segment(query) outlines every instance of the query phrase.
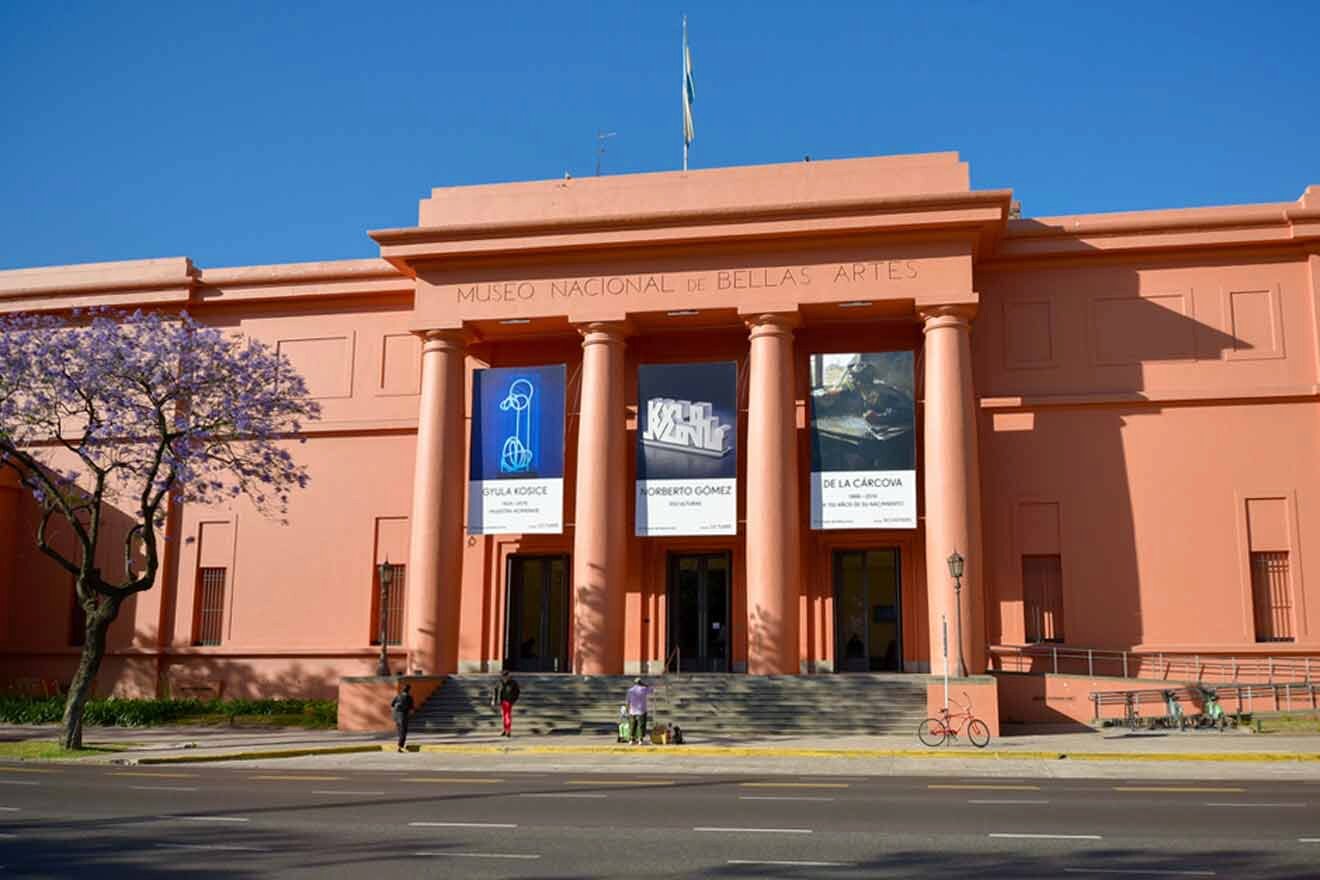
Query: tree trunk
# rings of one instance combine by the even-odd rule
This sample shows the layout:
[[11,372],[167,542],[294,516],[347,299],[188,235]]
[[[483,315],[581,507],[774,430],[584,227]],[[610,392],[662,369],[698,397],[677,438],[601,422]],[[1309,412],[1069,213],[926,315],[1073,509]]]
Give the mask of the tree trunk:
[[86,617],[85,640],[77,671],[70,685],[63,716],[60,744],[64,749],[81,749],[84,710],[105,652],[107,631],[116,614],[112,602],[106,602]]

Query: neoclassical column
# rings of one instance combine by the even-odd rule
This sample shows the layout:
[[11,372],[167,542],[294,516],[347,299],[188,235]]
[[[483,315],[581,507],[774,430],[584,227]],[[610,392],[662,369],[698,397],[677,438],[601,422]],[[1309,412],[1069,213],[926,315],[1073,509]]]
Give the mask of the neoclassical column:
[[462,532],[464,488],[465,420],[464,401],[466,334],[455,329],[425,332],[422,350],[422,382],[417,431],[409,556],[406,570],[408,671],[435,674],[456,672],[461,584]]
[[581,674],[617,674],[623,671],[627,521],[625,366],[627,326],[622,322],[596,322],[580,325],[583,353],[577,458],[573,564],[574,669]]
[[981,574],[980,485],[970,341],[970,323],[975,309],[970,305],[932,307],[921,311],[925,333],[924,466],[926,569],[932,672],[942,672],[942,616],[947,616],[950,674],[958,674],[957,613],[954,585],[946,560],[955,550],[966,559],[961,591],[962,653],[969,675],[986,671],[983,619],[984,591]]
[[766,314],[749,318],[750,340],[746,500],[746,561],[748,674],[799,674],[799,522],[793,341],[794,314]]

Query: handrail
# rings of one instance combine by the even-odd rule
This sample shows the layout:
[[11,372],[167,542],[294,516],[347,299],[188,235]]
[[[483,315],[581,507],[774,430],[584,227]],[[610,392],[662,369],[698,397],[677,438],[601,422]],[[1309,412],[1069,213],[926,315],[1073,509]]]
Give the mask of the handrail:
[[1195,685],[1172,688],[1141,688],[1089,693],[1093,708],[1093,719],[1098,722],[1104,718],[1102,708],[1108,706],[1130,707],[1145,703],[1162,704],[1168,694],[1193,701],[1203,701],[1207,691],[1212,692],[1222,707],[1227,700],[1233,700],[1236,713],[1252,713],[1259,698],[1264,706],[1272,702],[1274,711],[1290,711],[1296,708],[1295,703],[1300,700],[1302,709],[1313,711],[1320,705],[1320,685],[1301,683],[1269,684],[1238,683],[1203,687]]
[[[1313,683],[1320,674],[1320,656],[1252,656],[1242,657],[1160,652],[1119,651],[1051,645],[997,646],[990,647],[991,665],[1002,671],[1046,672],[1079,674],[1083,667],[1086,674],[1162,680],[1177,679],[1200,681],[1261,683],[1290,682]],[[1047,661],[1048,669],[1021,668],[1021,660],[1037,658]]]

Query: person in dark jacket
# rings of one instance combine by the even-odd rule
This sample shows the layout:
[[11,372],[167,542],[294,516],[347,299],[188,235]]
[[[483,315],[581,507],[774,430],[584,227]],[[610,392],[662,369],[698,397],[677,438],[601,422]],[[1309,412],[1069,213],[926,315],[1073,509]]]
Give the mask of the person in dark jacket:
[[492,707],[498,705],[501,711],[503,729],[501,736],[511,738],[512,710],[520,695],[520,688],[517,682],[513,679],[508,671],[504,671],[497,682],[492,695]]
[[410,685],[406,683],[402,685],[401,692],[396,695],[391,702],[390,706],[393,719],[398,735],[397,751],[404,753],[410,717],[414,709],[414,701],[410,691]]

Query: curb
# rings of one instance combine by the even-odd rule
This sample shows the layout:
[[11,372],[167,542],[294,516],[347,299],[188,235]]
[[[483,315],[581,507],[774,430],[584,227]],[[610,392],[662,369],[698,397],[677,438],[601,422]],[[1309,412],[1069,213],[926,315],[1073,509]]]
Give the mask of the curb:
[[113,764],[138,765],[182,764],[264,759],[292,758],[308,756],[362,753],[383,751],[385,747],[379,744],[373,745],[321,747],[252,751],[247,752],[150,757],[114,760],[109,761]]
[[[665,747],[640,752],[648,757],[660,755],[711,757],[780,757],[854,759],[883,758],[1014,760],[1147,761],[1254,762],[1320,762],[1320,753],[1133,753],[973,750],[863,749],[831,749],[685,746],[678,750]],[[425,744],[416,747],[419,752],[466,754],[632,754],[635,753],[617,746],[538,746],[514,747]]]
[[[1138,753],[1023,751],[948,749],[821,749],[799,748],[685,746],[681,748],[659,747],[638,752],[619,746],[521,746],[422,744],[409,747],[408,751],[441,754],[504,755],[606,754],[685,757],[875,759],[892,758],[944,760],[951,759],[1054,761],[1063,760],[1105,762],[1209,762],[1242,763],[1320,762],[1320,753],[1303,752],[1295,753],[1266,752],[1244,753]],[[155,757],[111,759],[106,763],[126,765],[150,765],[204,763],[382,752],[394,750],[389,744],[362,745],[260,750],[214,754],[195,754]]]

